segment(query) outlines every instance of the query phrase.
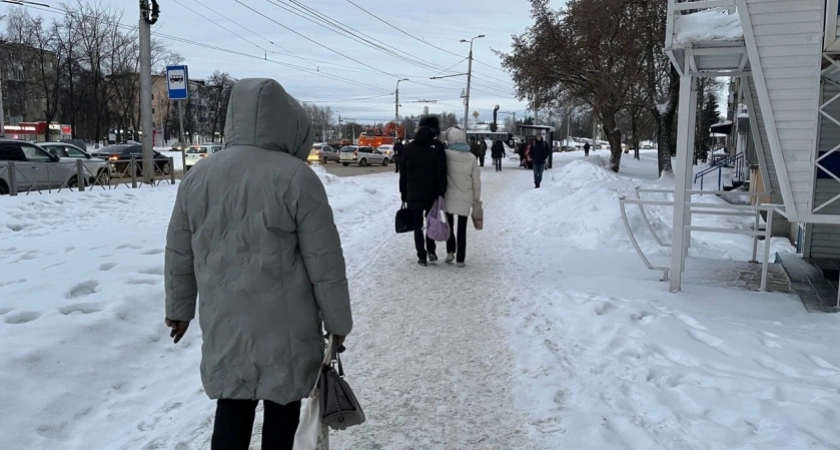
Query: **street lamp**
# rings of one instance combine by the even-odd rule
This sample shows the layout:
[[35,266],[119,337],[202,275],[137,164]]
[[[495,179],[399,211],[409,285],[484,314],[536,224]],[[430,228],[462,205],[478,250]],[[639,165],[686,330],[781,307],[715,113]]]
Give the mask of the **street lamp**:
[[471,72],[473,57],[473,41],[477,39],[486,37],[482,34],[474,37],[469,40],[463,39],[459,41],[462,43],[470,43],[470,51],[468,57],[469,62],[468,65],[468,72],[464,73],[431,77],[431,80],[447,78],[465,75],[467,76],[467,86],[465,94],[465,103],[464,126],[464,131],[468,131],[469,104],[471,80]]
[[410,81],[408,78],[398,79],[397,81],[395,93],[395,123],[399,124],[399,106],[400,108],[399,99],[399,85],[401,81]]
[[471,72],[473,57],[473,41],[476,39],[486,37],[482,34],[474,37],[469,40],[470,41],[462,39],[460,42],[465,43],[469,42],[470,46],[470,50],[468,58],[469,62],[468,61],[467,83],[465,101],[464,126],[464,132],[468,131],[469,111],[469,105],[471,85]]

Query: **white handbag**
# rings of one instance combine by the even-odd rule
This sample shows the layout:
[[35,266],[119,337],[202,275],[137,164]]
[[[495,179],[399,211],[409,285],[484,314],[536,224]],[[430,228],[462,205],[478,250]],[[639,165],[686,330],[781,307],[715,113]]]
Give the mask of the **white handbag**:
[[330,335],[328,346],[325,353],[325,359],[319,367],[319,373],[314,386],[308,398],[302,408],[298,427],[295,436],[293,450],[329,450],[329,427],[322,422],[322,414],[320,402],[320,393],[318,387],[323,365],[330,364],[330,357],[333,344],[332,336]]

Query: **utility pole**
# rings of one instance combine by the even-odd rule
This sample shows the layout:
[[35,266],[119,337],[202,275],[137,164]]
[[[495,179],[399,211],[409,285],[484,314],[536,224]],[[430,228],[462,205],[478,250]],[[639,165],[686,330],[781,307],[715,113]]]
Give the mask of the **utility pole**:
[[457,74],[442,76],[431,77],[431,80],[447,78],[465,75],[467,76],[467,86],[464,95],[465,110],[464,117],[464,131],[468,131],[469,115],[469,103],[471,83],[471,72],[473,57],[473,40],[486,37],[482,34],[467,40],[463,39],[459,41],[462,43],[470,43],[470,49],[468,57],[468,72],[466,73]]
[[409,79],[405,78],[397,80],[395,94],[395,123],[399,125],[399,109],[400,105],[399,100],[399,85],[401,81],[409,81]]
[[2,78],[6,78],[4,73],[0,78],[0,137],[5,138],[5,118],[3,102]]
[[156,0],[140,0],[139,36],[140,42],[140,98],[142,141],[142,162],[144,183],[152,184],[154,180],[153,142],[152,93],[151,58],[151,25],[157,21],[159,14],[159,8]]
[[468,57],[468,62],[467,83],[465,101],[464,126],[464,131],[467,132],[468,130],[469,116],[469,108],[471,85],[471,74],[473,58],[473,43],[475,39],[482,38],[486,35],[480,35],[475,37],[474,37],[468,41],[466,40],[461,40],[462,43],[470,42],[470,49]]

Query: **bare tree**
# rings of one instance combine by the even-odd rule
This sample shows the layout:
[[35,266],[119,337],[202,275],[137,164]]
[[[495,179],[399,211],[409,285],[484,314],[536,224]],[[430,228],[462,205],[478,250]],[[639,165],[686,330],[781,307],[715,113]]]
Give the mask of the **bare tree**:
[[548,0],[531,0],[535,24],[523,35],[514,37],[511,54],[501,54],[503,66],[512,73],[520,99],[529,99],[531,105],[550,104],[552,100],[561,96],[570,96],[590,106],[597,116],[611,147],[611,169],[617,172],[620,168],[622,132],[618,125],[618,115],[626,106],[631,88],[640,73],[640,47],[636,34],[640,32],[636,16],[637,0],[570,0],[563,9],[553,10]]

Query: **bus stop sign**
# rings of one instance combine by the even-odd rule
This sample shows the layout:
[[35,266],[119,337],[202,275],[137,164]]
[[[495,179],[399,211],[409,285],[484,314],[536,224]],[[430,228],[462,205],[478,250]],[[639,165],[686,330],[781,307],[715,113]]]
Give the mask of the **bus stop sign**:
[[168,95],[170,100],[186,100],[189,98],[188,79],[188,71],[186,65],[175,65],[171,66],[167,66],[167,77]]

